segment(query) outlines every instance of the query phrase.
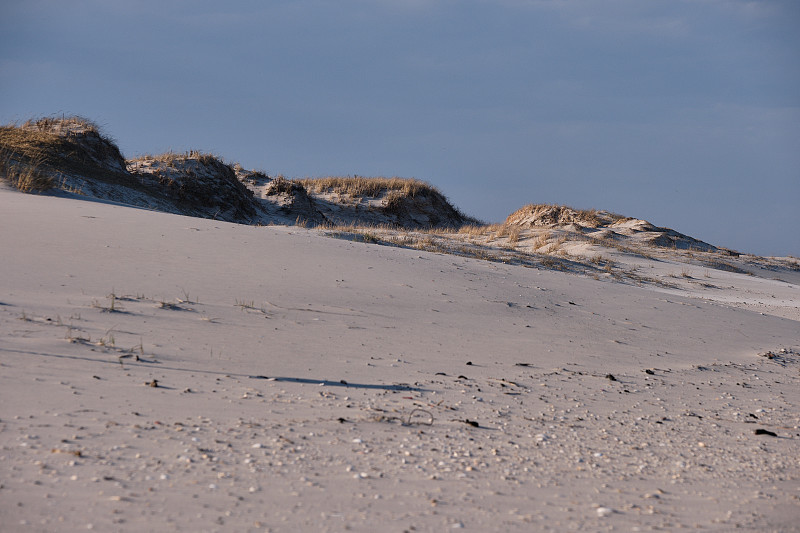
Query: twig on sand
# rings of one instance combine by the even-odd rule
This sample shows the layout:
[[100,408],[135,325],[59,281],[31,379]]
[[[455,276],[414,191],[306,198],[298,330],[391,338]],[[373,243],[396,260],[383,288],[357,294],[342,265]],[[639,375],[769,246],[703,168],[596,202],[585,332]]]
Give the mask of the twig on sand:
[[[409,413],[407,417],[397,416],[378,415],[374,419],[375,421],[382,422],[392,422],[399,421],[402,426],[409,426],[415,424],[420,424],[432,426],[434,421],[434,418],[431,412],[420,408],[415,408]],[[428,420],[420,420],[414,421],[413,418],[419,414],[417,413],[427,415]]]

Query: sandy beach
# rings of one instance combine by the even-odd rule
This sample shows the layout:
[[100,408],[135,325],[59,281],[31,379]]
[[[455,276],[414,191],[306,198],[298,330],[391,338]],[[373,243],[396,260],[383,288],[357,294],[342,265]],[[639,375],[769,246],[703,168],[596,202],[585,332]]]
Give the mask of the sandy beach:
[[[705,269],[707,286],[694,290],[637,284],[461,256],[333,238],[321,230],[282,226],[257,227],[155,212],[105,202],[23,194],[4,187],[0,192],[0,329],[0,510],[4,531],[443,531],[606,531],[695,530],[796,531],[800,513],[800,336],[798,272],[781,272],[783,280]],[[674,267],[659,263],[665,277]]]

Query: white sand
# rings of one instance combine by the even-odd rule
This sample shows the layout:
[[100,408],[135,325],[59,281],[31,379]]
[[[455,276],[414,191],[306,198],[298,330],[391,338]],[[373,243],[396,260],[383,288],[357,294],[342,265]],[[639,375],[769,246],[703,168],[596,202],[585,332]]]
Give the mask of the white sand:
[[[334,239],[300,228],[243,226],[88,201],[27,195],[0,188],[0,514],[3,531],[343,531],[441,531],[452,528],[480,531],[730,530],[797,531],[800,520],[800,333],[798,287],[792,283],[733,274],[694,288],[688,282],[703,279],[702,268],[679,290],[617,283],[577,275]],[[765,311],[757,306],[769,295],[779,302]],[[663,262],[664,273],[684,267]],[[778,435],[755,435],[758,428]]]

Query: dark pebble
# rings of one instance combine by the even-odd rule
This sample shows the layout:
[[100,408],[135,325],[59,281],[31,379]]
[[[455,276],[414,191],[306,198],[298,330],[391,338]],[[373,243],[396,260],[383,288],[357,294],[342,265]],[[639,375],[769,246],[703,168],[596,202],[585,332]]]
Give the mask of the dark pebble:
[[774,437],[775,437],[779,436],[777,434],[771,431],[763,429],[757,429],[754,431],[755,435],[766,435]]

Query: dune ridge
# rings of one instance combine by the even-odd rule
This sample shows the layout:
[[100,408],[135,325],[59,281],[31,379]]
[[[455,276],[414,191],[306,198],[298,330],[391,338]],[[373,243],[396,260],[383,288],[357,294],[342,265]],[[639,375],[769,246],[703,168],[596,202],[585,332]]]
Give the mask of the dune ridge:
[[[469,225],[483,225],[480,221],[461,212],[436,188],[420,180],[399,178],[373,178],[354,176],[288,180],[282,176],[270,177],[265,173],[226,163],[217,156],[196,151],[141,156],[126,161],[112,139],[104,135],[96,124],[82,117],[47,117],[19,125],[8,125],[0,128],[0,159],[6,181],[27,189],[10,178],[12,174],[34,173],[42,177],[38,185],[27,190],[58,189],[92,197],[112,200],[169,212],[250,224],[279,224],[375,226],[412,230],[456,229]],[[508,216],[505,226],[570,228],[577,230],[603,230],[603,236],[613,232],[608,227],[648,233],[649,244],[712,251],[717,248],[668,229],[603,211],[576,210],[566,206],[528,205]]]
[[[0,128],[0,151],[5,179],[23,190],[41,192],[52,189],[174,213],[248,224],[271,224],[336,225],[341,224],[388,225],[410,229],[456,227],[477,221],[460,212],[434,187],[415,179],[345,177],[295,180],[288,187],[281,184],[290,182],[281,176],[274,177],[227,163],[217,156],[196,151],[150,155],[125,160],[113,140],[103,135],[95,123],[80,117],[48,117],[18,125],[8,125]],[[9,177],[13,175],[34,174],[40,177],[35,187]]]
[[0,174],[6,182],[28,192],[54,191],[63,194],[103,199],[165,212],[253,225],[283,225],[321,228],[331,236],[413,248],[580,273],[635,283],[655,283],[665,287],[681,286],[681,275],[643,275],[640,259],[668,257],[674,261],[708,268],[754,275],[800,271],[800,262],[795,258],[763,258],[716,246],[665,227],[657,227],[646,221],[603,211],[574,209],[567,206],[530,204],[509,215],[503,224],[486,224],[460,211],[435,187],[418,179],[348,176],[291,180],[227,163],[217,156],[196,151],[150,155],[125,160],[115,143],[96,124],[82,117],[47,117],[0,128]]

